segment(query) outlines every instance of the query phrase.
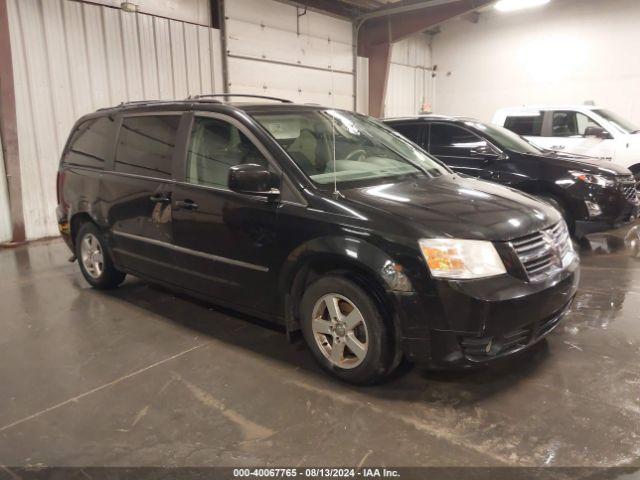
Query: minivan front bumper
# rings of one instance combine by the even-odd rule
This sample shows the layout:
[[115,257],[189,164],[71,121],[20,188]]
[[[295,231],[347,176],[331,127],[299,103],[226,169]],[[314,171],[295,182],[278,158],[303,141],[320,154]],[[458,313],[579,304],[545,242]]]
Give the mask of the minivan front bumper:
[[[509,275],[495,278],[472,281],[440,281],[437,286],[438,292],[437,299],[418,294],[403,297],[401,317],[404,324],[401,345],[406,356],[415,361],[428,363],[435,367],[466,367],[489,362],[525,350],[545,337],[558,325],[569,309],[576,293],[580,277],[579,260],[577,256],[567,268],[542,283],[525,282]],[[420,315],[426,322],[416,321],[415,315]]]

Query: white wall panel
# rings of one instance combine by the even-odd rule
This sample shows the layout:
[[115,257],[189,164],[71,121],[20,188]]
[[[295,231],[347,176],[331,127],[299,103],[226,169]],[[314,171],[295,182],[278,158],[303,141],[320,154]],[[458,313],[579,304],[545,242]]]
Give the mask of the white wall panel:
[[363,114],[368,114],[369,108],[368,99],[369,101],[369,75],[368,71],[369,65],[369,59],[365,57],[357,57],[357,100],[356,111]]
[[227,49],[229,53],[229,91],[233,93],[248,93],[283,97],[298,102],[310,102],[353,110],[353,65],[352,24],[344,20],[310,11],[299,18],[299,36],[297,29],[297,15],[303,10],[290,5],[270,0],[231,0],[225,3],[226,13]]
[[428,39],[424,34],[418,34],[393,45],[391,55],[391,61],[385,101],[385,110],[384,115],[388,117],[407,116],[420,114],[426,105],[430,105],[433,101],[431,71],[431,54]]
[[[27,238],[32,239],[58,234],[54,211],[56,205],[55,180],[60,154],[73,123],[81,116],[99,108],[131,100],[184,98],[190,94],[208,93],[222,89],[219,31],[210,28],[139,14],[127,13],[117,9],[65,0],[9,0],[8,5],[15,87],[23,198]],[[5,218],[3,192],[6,186],[0,185],[0,214]],[[6,227],[0,218],[0,240],[6,235]]]
[[582,103],[587,100],[593,100],[599,105],[613,110],[640,125],[640,54],[637,47],[640,42],[640,30],[637,23],[640,18],[640,2],[636,0],[565,0],[552,2],[542,7],[505,13],[490,9],[483,13],[478,24],[472,24],[462,19],[452,21],[441,26],[442,32],[435,36],[433,42],[434,63],[438,64],[436,112],[472,116],[489,122],[498,108],[528,104],[551,104]]
[[[210,0],[135,0],[131,2],[136,4],[140,13],[164,17],[172,19],[178,20],[210,26],[211,16]],[[90,2],[119,8],[123,0],[90,0]]]

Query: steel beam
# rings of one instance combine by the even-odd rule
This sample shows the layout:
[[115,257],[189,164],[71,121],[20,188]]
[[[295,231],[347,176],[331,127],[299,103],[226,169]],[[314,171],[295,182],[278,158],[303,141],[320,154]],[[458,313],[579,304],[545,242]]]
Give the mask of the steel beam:
[[0,0],[0,65],[3,65],[0,69],[0,133],[2,144],[8,188],[10,215],[12,227],[12,243],[23,243],[26,239],[21,182],[19,148],[17,130],[17,120],[12,58],[7,5],[7,0]]
[[384,115],[384,103],[389,75],[391,51],[391,43],[383,43],[369,47],[369,64],[368,68],[369,74],[369,115],[380,118]]

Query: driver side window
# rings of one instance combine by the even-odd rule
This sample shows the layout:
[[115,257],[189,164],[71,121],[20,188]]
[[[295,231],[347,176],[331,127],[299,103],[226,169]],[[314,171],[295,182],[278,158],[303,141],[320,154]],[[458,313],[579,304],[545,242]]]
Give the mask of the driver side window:
[[185,180],[189,183],[207,186],[228,188],[228,175],[230,167],[242,164],[256,164],[268,167],[268,162],[256,147],[238,128],[227,122],[216,118],[202,117],[196,117],[192,128],[190,144],[187,154],[186,171]]
[[582,113],[571,111],[554,111],[552,115],[552,137],[584,137],[587,127],[593,126],[600,127],[600,125],[586,115]]

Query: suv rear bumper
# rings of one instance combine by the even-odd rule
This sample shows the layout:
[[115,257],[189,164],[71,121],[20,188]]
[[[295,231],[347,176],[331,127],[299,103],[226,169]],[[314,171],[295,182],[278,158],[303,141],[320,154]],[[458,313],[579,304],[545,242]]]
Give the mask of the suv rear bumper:
[[[527,283],[510,276],[471,282],[441,282],[439,293],[442,318],[438,318],[417,297],[412,300],[404,299],[402,316],[420,315],[421,317],[404,318],[404,324],[415,325],[408,329],[404,326],[401,342],[404,353],[409,359],[441,368],[467,367],[485,363],[526,350],[553,331],[568,311],[577,291],[580,276],[579,263],[577,257],[566,269],[548,281],[541,284]],[[427,319],[419,323],[416,318]],[[425,332],[419,329],[424,324]],[[427,328],[427,322],[433,323]]]

